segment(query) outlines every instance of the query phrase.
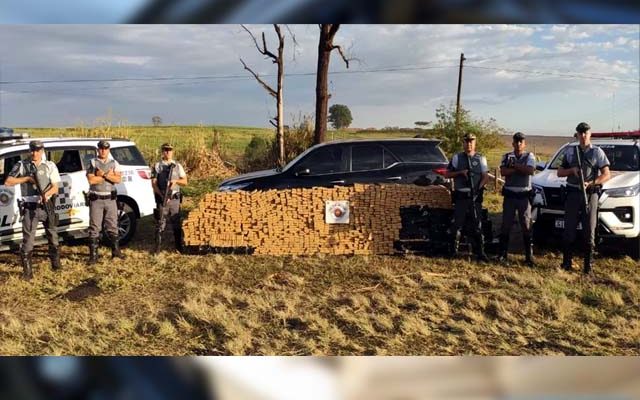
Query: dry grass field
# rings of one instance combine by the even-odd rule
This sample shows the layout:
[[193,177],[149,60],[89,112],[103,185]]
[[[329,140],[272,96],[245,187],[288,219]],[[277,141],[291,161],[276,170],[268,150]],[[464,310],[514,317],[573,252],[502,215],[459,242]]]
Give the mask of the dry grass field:
[[[105,248],[101,248],[102,261],[93,268],[86,267],[87,249],[84,245],[62,245],[63,271],[51,272],[43,245],[35,253],[35,278],[30,282],[22,281],[17,254],[0,253],[0,354],[165,355],[408,355],[493,354],[640,355],[640,276],[637,262],[626,256],[608,254],[598,257],[593,278],[585,278],[576,270],[572,273],[557,271],[561,255],[551,249],[537,255],[538,266],[534,269],[525,267],[522,255],[513,255],[510,265],[478,264],[464,258],[456,260],[415,255],[346,257],[313,255],[302,257],[285,257],[211,254],[191,255],[165,251],[157,256],[150,255],[153,224],[148,219],[141,221],[135,240],[124,250],[127,260],[111,261]],[[214,188],[217,178],[192,181],[185,205],[191,209],[202,194]],[[153,134],[153,143],[139,139],[151,135],[130,136],[150,149],[168,138]],[[485,204],[495,214],[502,203],[498,195],[488,195]]]
[[568,273],[555,270],[561,259],[556,252],[538,256],[539,267],[530,270],[518,255],[509,266],[410,255],[381,257],[278,257],[235,255],[182,255],[171,251],[149,256],[150,244],[140,237],[126,250],[127,260],[113,262],[107,255],[94,269],[83,266],[88,252],[84,246],[63,246],[63,271],[55,273],[49,269],[44,248],[36,256],[35,279],[30,282],[22,282],[16,255],[0,253],[0,354],[192,355],[343,355],[556,354],[579,355],[640,355],[640,279],[636,262],[628,258],[598,259],[595,278],[583,278],[579,272]]

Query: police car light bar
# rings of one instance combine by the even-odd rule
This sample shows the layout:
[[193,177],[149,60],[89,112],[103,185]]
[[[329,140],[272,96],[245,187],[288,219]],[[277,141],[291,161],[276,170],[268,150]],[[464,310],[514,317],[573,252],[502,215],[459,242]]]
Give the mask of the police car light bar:
[[616,132],[600,132],[592,133],[591,136],[593,138],[636,138],[640,139],[640,130],[634,130],[636,131]]

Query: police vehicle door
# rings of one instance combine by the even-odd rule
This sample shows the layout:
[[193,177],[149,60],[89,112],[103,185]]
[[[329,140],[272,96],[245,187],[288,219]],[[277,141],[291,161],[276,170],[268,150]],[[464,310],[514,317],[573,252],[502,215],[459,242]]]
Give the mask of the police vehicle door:
[[59,217],[58,231],[60,232],[81,230],[87,228],[89,223],[89,208],[85,201],[83,192],[89,192],[89,185],[86,176],[86,172],[83,163],[83,158],[89,159],[95,155],[95,149],[91,148],[66,148],[53,148],[47,149],[47,159],[52,161],[57,165],[61,180],[55,205],[55,211]]
[[4,245],[21,240],[22,236],[22,229],[18,206],[18,201],[21,197],[21,192],[20,185],[10,186],[3,185],[14,165],[22,159],[28,158],[28,153],[13,153],[4,155],[0,159],[0,244]]

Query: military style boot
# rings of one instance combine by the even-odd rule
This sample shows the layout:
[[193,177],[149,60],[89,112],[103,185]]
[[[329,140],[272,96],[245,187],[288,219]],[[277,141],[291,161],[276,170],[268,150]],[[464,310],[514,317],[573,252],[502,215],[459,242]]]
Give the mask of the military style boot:
[[22,268],[23,267],[22,279],[26,280],[30,280],[33,278],[32,263],[32,254],[31,252],[27,253],[22,252],[20,253],[21,257]]
[[161,250],[162,236],[162,232],[161,232],[158,230],[156,230],[155,235],[155,241],[154,245],[153,254],[159,254]]
[[98,250],[99,242],[98,238],[90,238],[89,241],[89,258],[87,264],[90,265],[96,264],[98,260]]
[[533,259],[533,243],[531,235],[523,234],[523,243],[525,254],[525,263],[530,267],[535,267],[535,263]]
[[109,235],[109,238],[111,242],[112,254],[112,258],[118,258],[123,259],[127,257],[121,252],[119,245],[119,240],[117,236],[118,235]]
[[58,247],[50,247],[49,250],[49,256],[51,263],[52,270],[56,271],[61,269],[61,267],[60,256]]
[[181,253],[184,251],[184,247],[182,231],[181,229],[176,230],[178,231],[174,231],[174,235],[175,245],[176,250]]
[[452,234],[450,241],[449,255],[453,258],[458,257],[458,250],[461,237],[461,232],[462,231],[458,230]]
[[478,234],[475,241],[476,243],[476,256],[478,261],[481,262],[488,262],[490,261],[485,252],[484,245],[484,236],[482,233]]
[[499,242],[500,249],[499,258],[498,256],[498,261],[502,263],[508,263],[508,256],[509,236],[507,235],[502,234],[499,236],[500,244]]
[[561,268],[567,271],[571,271],[572,269],[572,249],[570,245],[565,245],[563,251],[563,259],[562,263]]
[[594,250],[593,246],[589,246],[587,249],[584,260],[583,271],[584,275],[588,275],[592,272],[594,254]]

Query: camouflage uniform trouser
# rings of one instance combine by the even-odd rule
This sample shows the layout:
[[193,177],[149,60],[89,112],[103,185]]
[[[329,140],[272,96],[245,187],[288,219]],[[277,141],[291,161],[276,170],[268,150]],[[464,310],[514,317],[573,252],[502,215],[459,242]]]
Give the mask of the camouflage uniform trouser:
[[91,239],[98,239],[102,230],[103,220],[108,235],[118,237],[118,213],[116,200],[106,199],[99,199],[90,201],[90,223],[88,232]]
[[23,238],[21,251],[24,253],[31,253],[33,250],[38,223],[42,221],[45,228],[46,236],[50,247],[58,247],[58,234],[55,226],[51,227],[49,225],[49,219],[44,209],[41,207],[26,207],[22,223],[22,230]]
[[166,223],[168,219],[171,224],[174,234],[182,229],[181,225],[180,210],[180,199],[170,199],[164,208],[159,205],[156,207],[161,210],[164,219],[159,218],[159,214],[156,223],[156,232],[160,233],[164,232],[166,228]]
[[520,198],[504,197],[503,202],[503,208],[502,221],[501,234],[505,236],[509,236],[516,212],[517,212],[523,235],[530,235],[531,229],[531,205],[527,197]]

